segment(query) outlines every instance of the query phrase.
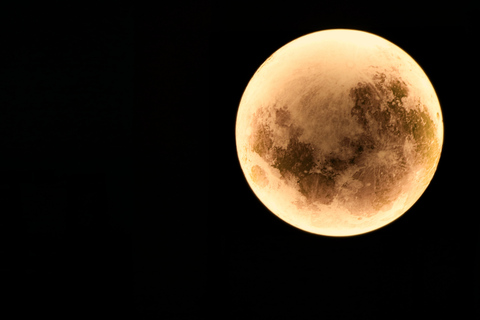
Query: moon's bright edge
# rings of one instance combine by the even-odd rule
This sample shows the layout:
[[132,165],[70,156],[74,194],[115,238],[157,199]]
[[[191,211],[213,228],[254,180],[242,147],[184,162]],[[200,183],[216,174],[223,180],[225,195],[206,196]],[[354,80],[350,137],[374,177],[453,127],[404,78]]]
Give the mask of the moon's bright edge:
[[238,158],[248,183],[261,202],[273,213],[286,222],[307,232],[330,236],[348,236],[361,234],[380,228],[400,217],[420,198],[430,182],[437,168],[443,143],[443,120],[440,105],[433,86],[420,66],[404,51],[392,43],[376,35],[356,30],[337,29],[317,32],[298,38],[279,49],[262,64],[248,84],[241,99],[236,120],[236,139]]

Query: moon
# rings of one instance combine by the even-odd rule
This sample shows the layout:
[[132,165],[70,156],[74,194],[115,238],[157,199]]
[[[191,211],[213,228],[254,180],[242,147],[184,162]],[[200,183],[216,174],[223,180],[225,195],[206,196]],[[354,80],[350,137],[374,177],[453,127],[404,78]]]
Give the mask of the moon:
[[437,168],[443,144],[443,118],[439,102],[433,86],[420,66],[405,51],[382,37],[367,32],[345,29],[333,29],[308,34],[290,42],[271,55],[259,68],[249,82],[242,96],[237,113],[235,133],[238,159],[247,182],[257,197],[271,212],[290,225],[314,234],[337,237],[363,234],[385,226],[403,215],[421,196],[428,186]]

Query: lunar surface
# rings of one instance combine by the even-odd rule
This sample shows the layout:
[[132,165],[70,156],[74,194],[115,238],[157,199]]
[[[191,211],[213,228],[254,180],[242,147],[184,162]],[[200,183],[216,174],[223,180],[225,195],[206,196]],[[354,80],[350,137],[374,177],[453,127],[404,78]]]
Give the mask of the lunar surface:
[[326,236],[349,236],[365,233],[382,227],[401,216],[418,200],[429,184],[437,168],[443,143],[443,122],[441,109],[433,87],[423,70],[407,53],[392,43],[378,36],[362,31],[338,29],[317,32],[303,36],[283,46],[265,61],[255,73],[244,92],[238,109],[236,125],[236,142],[239,161],[248,183],[261,202],[273,213],[286,222],[305,231]]

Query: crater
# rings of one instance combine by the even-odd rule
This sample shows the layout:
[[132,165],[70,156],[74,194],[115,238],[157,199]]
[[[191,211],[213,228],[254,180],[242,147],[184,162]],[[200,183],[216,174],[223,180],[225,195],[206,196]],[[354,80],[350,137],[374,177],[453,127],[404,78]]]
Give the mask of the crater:
[[254,183],[258,185],[259,187],[263,187],[267,186],[269,182],[265,172],[260,166],[256,165],[254,165],[251,169],[250,176]]
[[308,200],[322,203],[323,204],[331,204],[336,194],[335,189],[335,183],[334,179],[328,177],[320,173],[313,173],[305,176],[299,181],[300,192],[305,196]]

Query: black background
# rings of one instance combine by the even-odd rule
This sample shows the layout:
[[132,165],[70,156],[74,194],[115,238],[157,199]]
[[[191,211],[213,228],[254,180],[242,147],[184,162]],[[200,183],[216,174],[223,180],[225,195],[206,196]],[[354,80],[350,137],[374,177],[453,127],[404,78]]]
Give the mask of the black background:
[[135,317],[142,319],[205,319],[204,312],[217,302],[207,298],[211,290],[207,285],[208,272],[207,255],[214,250],[207,247],[207,216],[216,210],[210,206],[219,204],[217,196],[210,197],[210,182],[219,178],[208,147],[223,138],[223,133],[209,130],[209,126],[218,120],[217,116],[209,113],[212,103],[209,99],[209,38],[210,6],[203,1],[188,1],[175,4],[163,2],[148,6],[137,6],[135,13],[135,120],[138,125],[135,132],[136,158],[135,176],[138,180],[136,195],[136,226],[133,240]]
[[[216,159],[211,161],[215,172],[220,172],[218,186],[213,182],[212,200],[220,206],[210,225],[212,247],[216,249],[210,258],[211,284],[217,283],[220,300],[227,306],[226,317],[232,319],[282,319],[337,318],[346,319],[369,318],[396,318],[402,316],[418,316],[431,317],[449,314],[459,317],[474,316],[479,302],[478,279],[478,218],[471,204],[475,193],[468,182],[475,181],[476,173],[462,174],[474,161],[465,151],[476,138],[472,117],[479,113],[473,105],[475,90],[470,75],[479,68],[473,63],[475,54],[474,30],[478,30],[468,9],[454,6],[423,9],[406,4],[378,6],[338,1],[305,5],[295,2],[278,4],[265,8],[257,6],[226,6],[216,12],[212,24],[211,55],[211,91],[215,117],[213,148]],[[254,72],[278,48],[304,34],[330,28],[348,28],[368,31],[388,39],[409,53],[422,67],[434,85],[441,104],[445,127],[445,140],[439,167],[429,187],[419,201],[398,220],[379,230],[355,237],[331,238],[309,234],[288,225],[269,212],[255,196],[247,184],[236,157],[234,134],[235,117],[242,93]]]
[[[338,1],[318,4],[280,3],[270,6],[194,1],[143,7],[32,6],[4,12],[1,51],[0,167],[3,289],[9,298],[5,303],[19,314],[129,316],[133,318],[197,319],[219,313],[226,319],[278,319],[392,317],[399,315],[470,315],[478,303],[478,220],[475,207],[475,124],[476,111],[475,96],[475,36],[477,28],[471,9],[453,6],[422,9],[407,4],[381,7]],[[348,238],[332,238],[313,235],[293,228],[270,213],[252,193],[243,176],[236,155],[234,131],[236,113],[243,90],[259,65],[278,48],[303,34],[330,28],[352,28],[372,32],[388,39],[407,51],[428,74],[440,98],[445,124],[445,141],[439,168],[429,188],[415,206],[397,221],[375,232]]]
[[35,4],[12,6],[2,11],[0,21],[0,209],[2,313],[27,318],[34,316],[53,318],[89,317],[94,314],[102,317],[130,312],[132,308],[132,235],[133,125],[133,20],[128,8],[105,8],[57,4],[53,5]]

